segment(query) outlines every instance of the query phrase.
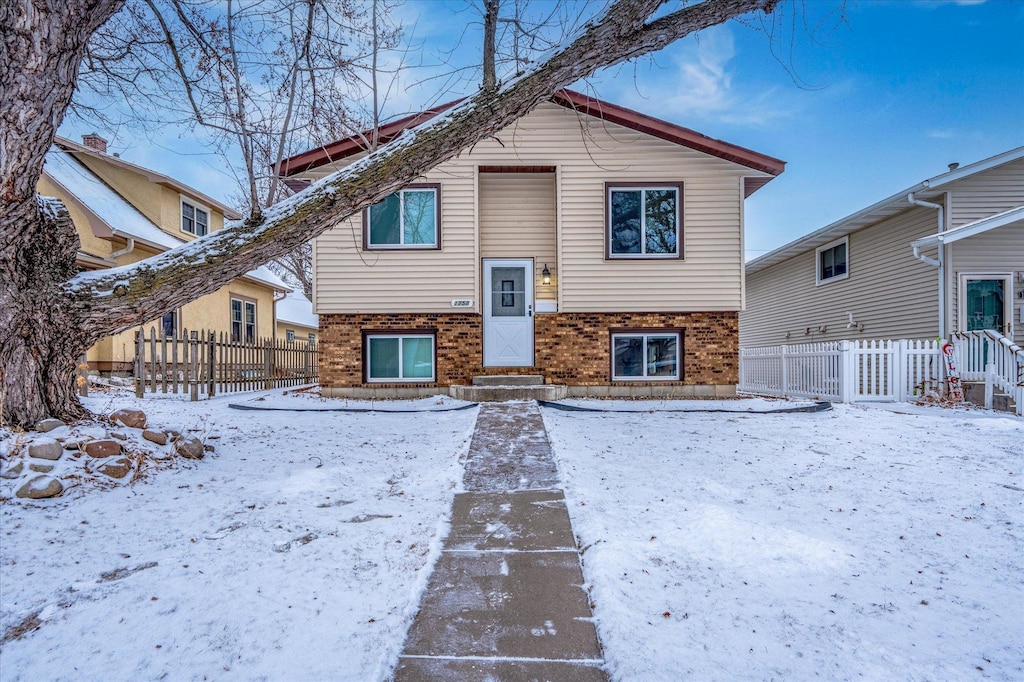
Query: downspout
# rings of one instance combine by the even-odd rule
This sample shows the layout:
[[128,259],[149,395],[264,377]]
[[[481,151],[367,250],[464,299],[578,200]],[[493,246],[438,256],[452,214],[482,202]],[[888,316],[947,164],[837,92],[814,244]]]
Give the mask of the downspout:
[[125,236],[127,243],[125,248],[111,253],[104,259],[113,262],[116,266],[116,262],[119,257],[126,255],[134,251],[135,247],[135,238]]
[[286,298],[288,292],[275,290],[272,294],[273,308],[272,312],[273,312],[272,339],[277,340],[276,333],[278,318],[276,308],[278,302]]
[[[938,297],[939,305],[938,310],[939,338],[945,338],[947,333],[945,318],[945,272],[944,261],[945,247],[940,236],[937,245],[937,260],[920,254],[919,246],[913,248],[914,256],[927,264],[938,268]],[[938,213],[938,234],[944,232],[945,225],[944,218],[944,207],[939,204],[916,199],[912,191],[907,198],[909,203],[922,207],[936,209]]]

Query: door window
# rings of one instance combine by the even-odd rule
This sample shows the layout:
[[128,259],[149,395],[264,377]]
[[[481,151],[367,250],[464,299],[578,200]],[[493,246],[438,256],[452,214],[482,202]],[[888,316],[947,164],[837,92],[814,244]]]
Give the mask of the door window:
[[1005,284],[1005,279],[979,279],[966,279],[964,301],[964,319],[967,331],[978,330],[994,330],[1001,333],[1006,331],[1005,311],[1006,307]]
[[525,267],[493,267],[491,271],[491,315],[495,317],[522,317],[526,314]]

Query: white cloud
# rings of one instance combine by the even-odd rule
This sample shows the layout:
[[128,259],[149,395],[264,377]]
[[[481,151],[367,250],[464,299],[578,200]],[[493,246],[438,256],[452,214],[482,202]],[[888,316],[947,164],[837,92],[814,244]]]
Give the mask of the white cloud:
[[951,129],[934,129],[926,132],[926,136],[930,138],[943,139],[951,139],[954,135],[954,131]]

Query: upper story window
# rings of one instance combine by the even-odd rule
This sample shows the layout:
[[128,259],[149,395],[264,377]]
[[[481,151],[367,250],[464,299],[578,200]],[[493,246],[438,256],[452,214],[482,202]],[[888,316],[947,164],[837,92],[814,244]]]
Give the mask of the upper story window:
[[203,236],[209,233],[210,214],[209,209],[183,198],[181,200],[181,230],[196,236]]
[[364,211],[364,241],[366,248],[417,248],[440,249],[440,184],[422,184],[410,186],[391,195]]
[[820,247],[816,251],[816,284],[820,284],[845,279],[849,276],[848,262],[849,258],[849,237],[848,236]]
[[608,218],[607,258],[678,258],[682,256],[681,243],[681,217],[682,183],[628,183],[616,184],[608,183],[606,187],[606,214]]

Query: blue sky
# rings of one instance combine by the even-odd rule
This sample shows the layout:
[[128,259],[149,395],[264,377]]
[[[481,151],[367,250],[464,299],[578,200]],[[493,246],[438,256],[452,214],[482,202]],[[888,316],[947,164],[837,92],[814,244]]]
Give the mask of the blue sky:
[[[971,163],[1024,143],[1024,0],[902,0],[846,1],[844,23],[837,20],[838,1],[808,0],[789,4],[783,19],[768,27],[755,20],[715,27],[638,63],[607,70],[576,86],[597,96],[787,161],[787,171],[747,200],[747,258],[753,258],[927,178],[945,172],[950,162]],[[165,128],[147,140],[112,138],[111,151],[121,151],[125,159],[164,171],[226,202],[236,189],[221,160],[177,129]],[[416,0],[399,9],[403,20],[427,49],[454,43],[466,22],[475,19],[462,0]],[[435,82],[404,88],[392,105],[399,111],[464,94],[458,90],[439,96]],[[474,52],[476,46],[472,28],[456,60]],[[86,130],[79,124],[63,127],[61,133],[76,140]]]

